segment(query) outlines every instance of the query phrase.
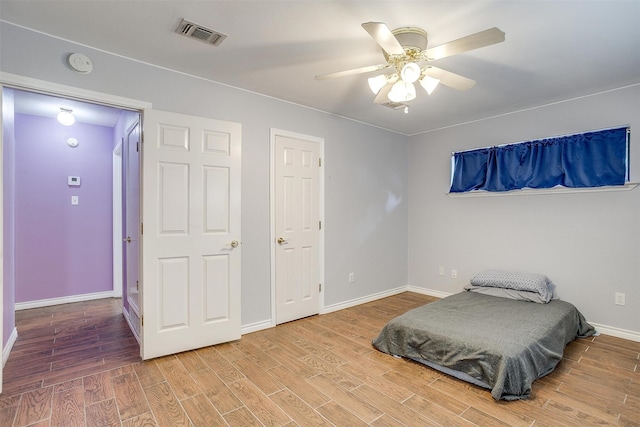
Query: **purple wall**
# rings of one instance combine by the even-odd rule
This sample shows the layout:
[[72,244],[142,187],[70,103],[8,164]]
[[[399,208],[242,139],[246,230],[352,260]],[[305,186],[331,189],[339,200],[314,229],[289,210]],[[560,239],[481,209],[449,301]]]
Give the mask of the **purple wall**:
[[[114,136],[112,128],[77,123],[69,127],[62,126],[56,120],[21,114],[15,114],[15,231],[16,235],[15,270],[15,299],[18,303],[107,291],[112,290],[112,153]],[[81,177],[81,187],[69,187],[66,180],[69,175]],[[78,138],[79,147],[70,148],[66,142],[69,137]],[[71,195],[79,196],[79,205],[71,206]]]
[[14,307],[15,303],[15,285],[14,246],[15,242],[14,213],[14,170],[15,166],[14,157],[14,93],[12,89],[3,89],[2,93],[3,145],[2,157],[3,161],[3,266],[3,313],[2,348],[5,348],[9,338],[15,327]]

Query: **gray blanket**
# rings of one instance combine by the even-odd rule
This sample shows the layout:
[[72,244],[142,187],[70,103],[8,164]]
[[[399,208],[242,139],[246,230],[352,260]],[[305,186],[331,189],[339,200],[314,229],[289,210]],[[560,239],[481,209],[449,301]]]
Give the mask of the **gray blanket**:
[[532,381],[552,372],[561,359],[566,345],[577,337],[592,336],[595,330],[572,304],[559,300],[553,300],[546,304],[514,300],[470,292],[462,292],[412,310],[390,321],[373,341],[375,347],[385,353],[401,356],[425,363],[449,373],[463,373],[457,377],[465,379],[468,374],[470,381],[489,388],[494,399],[514,400],[530,397]]

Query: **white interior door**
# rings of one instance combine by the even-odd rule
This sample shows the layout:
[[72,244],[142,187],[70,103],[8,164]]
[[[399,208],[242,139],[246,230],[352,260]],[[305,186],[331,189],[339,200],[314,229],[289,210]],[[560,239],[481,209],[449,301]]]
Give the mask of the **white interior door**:
[[275,242],[275,280],[276,320],[278,324],[319,313],[320,277],[319,265],[320,221],[319,217],[320,205],[320,142],[277,132],[274,136],[274,202]]
[[143,170],[143,185],[142,284],[141,291],[143,312],[142,357],[147,359],[215,344],[240,338],[240,188],[241,124],[145,109],[144,117]]

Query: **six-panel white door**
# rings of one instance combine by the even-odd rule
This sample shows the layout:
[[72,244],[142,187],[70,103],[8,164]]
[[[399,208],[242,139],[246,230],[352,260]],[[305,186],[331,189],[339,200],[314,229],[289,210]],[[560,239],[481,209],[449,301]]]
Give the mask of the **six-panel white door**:
[[278,324],[319,313],[319,240],[320,236],[319,223],[319,173],[320,169],[319,158],[320,147],[318,142],[287,135],[276,133],[274,145],[275,217],[275,278],[276,320]]
[[153,110],[144,110],[143,183],[142,285],[141,290],[143,317],[141,355],[146,359],[216,344],[240,338],[240,190],[241,124]]

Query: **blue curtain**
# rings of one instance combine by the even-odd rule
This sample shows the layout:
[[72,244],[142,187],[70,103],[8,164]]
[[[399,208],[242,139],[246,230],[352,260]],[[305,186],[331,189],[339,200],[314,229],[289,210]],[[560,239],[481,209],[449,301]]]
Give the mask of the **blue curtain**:
[[495,192],[526,188],[551,188],[559,185],[572,188],[623,185],[627,177],[627,127],[540,140],[454,153],[453,175],[450,192],[465,192],[475,190],[482,190]]

